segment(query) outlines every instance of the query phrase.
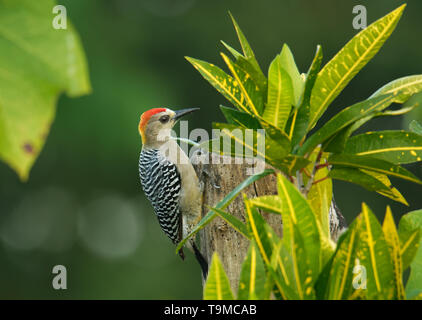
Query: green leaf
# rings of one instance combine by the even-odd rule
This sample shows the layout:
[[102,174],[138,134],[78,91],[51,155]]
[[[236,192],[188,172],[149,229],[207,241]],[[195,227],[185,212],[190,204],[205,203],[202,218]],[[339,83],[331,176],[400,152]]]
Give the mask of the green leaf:
[[418,161],[422,161],[422,136],[412,132],[398,131],[381,131],[377,132],[369,132],[351,137],[346,144],[344,153],[359,155],[369,155],[369,156],[385,160],[396,164],[417,162]]
[[368,299],[392,299],[394,295],[394,288],[395,278],[388,245],[383,234],[383,231],[377,219],[366,204],[362,203],[362,214],[357,218],[361,219],[361,227],[359,230],[359,243],[358,254],[359,264],[366,268],[367,276],[367,289],[365,294]]
[[239,284],[238,295],[238,300],[246,300],[265,299],[265,291],[266,275],[265,268],[264,264],[260,255],[256,244],[254,240],[251,240],[247,256],[242,265]]
[[245,208],[248,224],[250,228],[251,232],[263,259],[266,265],[269,265],[272,253],[272,243],[270,233],[268,233],[268,226],[264,219],[250,201],[246,197],[246,195],[244,195]]
[[[422,209],[405,214],[400,221],[399,226],[399,233],[402,246],[401,251],[402,249],[403,266],[404,270],[410,258],[411,264],[410,263],[411,272],[406,285],[406,295],[409,300],[415,298],[422,293],[422,240],[420,236],[422,232]],[[407,234],[415,234],[407,231],[412,229],[418,232],[416,236],[419,240],[418,244],[410,237],[407,242],[403,243],[402,240],[402,234],[405,238]],[[416,248],[416,254],[412,260],[411,257]],[[412,251],[406,254],[405,254],[407,250]]]
[[214,253],[212,259],[210,268],[204,289],[204,300],[234,300],[234,298],[227,275],[226,274],[218,256],[217,253]]
[[189,57],[185,57],[215,89],[219,92],[231,103],[242,112],[250,113],[249,108],[242,93],[239,89],[236,80],[231,77],[230,75],[226,74],[223,70],[216,66],[207,62],[192,58]]
[[422,126],[418,121],[414,120],[410,123],[409,128],[410,130],[415,133],[419,135],[422,135]]
[[0,1],[0,159],[7,163],[19,176],[22,181],[27,181],[30,170],[43,147],[55,116],[57,101],[61,93],[65,92],[70,97],[76,97],[90,93],[91,89],[86,59],[79,36],[71,23],[67,21],[67,29],[57,30],[52,27],[52,9],[56,4],[54,0],[38,1],[24,0],[20,1]]
[[237,231],[241,234],[248,239],[250,238],[249,232],[246,225],[241,221],[234,216],[228,213],[223,210],[216,208],[209,207],[210,210],[215,212],[217,214],[227,222]]
[[395,98],[394,103],[403,103],[407,101],[412,95],[422,91],[422,75],[412,75],[414,76],[409,76],[398,79],[391,82],[381,88],[374,93],[370,98],[371,98],[389,93],[399,93],[399,95]]
[[306,77],[304,90],[303,91],[303,95],[301,99],[301,103],[297,111],[297,115],[292,124],[293,132],[291,136],[292,144],[293,146],[297,146],[299,143],[305,139],[308,127],[309,116],[310,110],[310,100],[313,87],[317,78],[318,73],[320,70],[323,57],[321,46],[318,45],[315,56],[309,69]]
[[373,177],[378,180],[382,183],[387,187],[388,187],[388,190],[381,190],[375,191],[378,193],[393,200],[401,203],[407,206],[409,206],[408,202],[407,201],[399,191],[399,190],[392,185],[391,182],[388,177],[384,174],[383,174],[377,172],[365,170],[360,170],[364,173]]
[[385,239],[388,245],[392,261],[393,261],[393,267],[395,280],[394,284],[395,290],[394,298],[401,300],[405,300],[405,294],[402,275],[403,271],[400,243],[399,237],[392,213],[390,207],[387,207],[386,213],[382,227]]
[[330,119],[323,127],[316,132],[309,138],[305,142],[298,152],[299,155],[304,155],[315,148],[319,144],[327,140],[345,128],[359,120],[368,116],[368,115],[377,111],[381,111],[391,105],[394,96],[390,94],[388,95],[382,96],[360,102],[343,110]]
[[264,108],[264,104],[263,100],[264,98],[264,94],[253,80],[250,75],[243,70],[238,66],[231,61],[225,54],[221,53],[222,57],[229,69],[232,74],[235,81],[234,86],[239,87],[243,97],[246,101],[246,106],[250,113],[257,115],[262,113]]
[[[274,174],[274,170],[270,169],[265,169],[264,171],[250,176],[247,178],[222,199],[215,207],[215,208],[224,210],[239,194],[242,190],[249,186],[256,181],[270,174]],[[188,239],[189,239],[202,229],[215,218],[217,214],[211,210],[210,210],[192,230],[189,235],[186,236],[178,245],[176,249],[176,254],[181,249]]]
[[355,261],[357,257],[358,239],[358,232],[360,225],[360,220],[355,219],[345,233],[341,235],[338,241],[337,248],[333,256],[331,263],[327,264],[320,276],[317,283],[317,291],[322,291],[319,294],[321,299],[337,300],[348,299],[354,292],[354,288],[352,283],[355,276],[353,272],[355,265]]
[[242,54],[240,53],[229,45],[223,41],[221,39],[221,42],[228,51],[232,54],[235,59],[239,59],[237,58],[242,57]]
[[329,159],[329,163],[337,166],[341,166],[350,167],[372,171],[380,173],[391,176],[393,176],[416,183],[422,184],[422,182],[415,176],[412,173],[398,165],[379,159],[374,158],[367,156],[361,156],[346,154],[333,154]]
[[282,68],[281,58],[279,54],[272,62],[269,69],[268,80],[268,91],[267,104],[264,111],[263,118],[270,123],[283,130],[288,120],[293,100],[293,90],[292,81],[288,73]]
[[309,268],[313,272],[309,281],[315,282],[321,266],[321,243],[320,232],[316,216],[313,212],[308,202],[292,183],[291,183],[283,176],[279,174],[277,177],[278,185],[278,192],[281,199],[282,206],[281,208],[283,224],[283,239],[284,243],[288,249],[291,249],[292,230],[293,226],[297,227],[303,238],[304,245],[309,263]]
[[371,60],[391,34],[395,28],[403,12],[405,5],[402,6],[372,24],[352,38],[350,42],[346,44],[332,60],[328,62],[320,72],[317,79],[312,93],[309,128],[313,128],[316,123],[328,107],[360,70]]
[[374,191],[395,201],[408,205],[407,201],[397,189],[393,187],[390,181],[386,175],[376,172],[369,171],[365,170],[360,170],[356,168],[339,167],[331,169],[329,175],[332,179],[340,180],[356,184],[370,191]]
[[252,61],[242,56],[241,56],[236,59],[236,65],[241,69],[247,74],[249,74],[251,78],[258,87],[258,90],[264,93],[268,92],[267,91],[267,79],[263,73],[262,72],[260,68],[256,69],[254,66]]
[[251,115],[247,113],[242,112],[235,109],[223,106],[219,106],[229,124],[232,124],[246,128],[253,129],[258,129],[262,128],[258,120]]
[[406,270],[411,264],[418,250],[421,232],[420,227],[421,227],[419,219],[420,211],[422,210],[410,212],[402,216],[399,223],[399,227],[398,231],[400,240],[401,252],[403,266],[403,270]]
[[388,191],[389,187],[374,177],[356,168],[340,167],[338,168],[334,168],[330,171],[329,176],[333,179],[340,180],[360,185],[361,186],[370,191],[379,191],[381,190]]
[[253,51],[242,31],[239,26],[230,12],[229,13],[229,14],[231,18],[237,34],[240,43],[242,48],[244,57],[246,58],[257,72],[261,74],[261,77],[265,78],[259,65],[256,59]]
[[[327,239],[330,238],[329,210],[331,205],[333,192],[332,183],[332,179],[326,179],[315,184],[311,187],[307,196],[308,203],[309,203],[313,211],[316,215],[320,224],[322,231]],[[329,175],[329,171],[327,167],[318,170],[315,175],[314,182],[325,178]],[[320,164],[324,164],[325,160],[322,158]]]
[[287,248],[285,239],[276,242],[273,246],[273,253],[271,259],[271,264],[268,270],[275,283],[277,291],[275,290],[276,296],[280,295],[283,300],[290,300],[315,299],[315,292],[312,287],[311,275],[312,271],[309,266],[303,243],[303,238],[295,225],[294,225],[290,236],[289,245],[290,249]]
[[267,196],[263,196],[254,198],[249,200],[250,202],[253,206],[263,210],[263,211],[282,215],[282,202],[281,198],[277,195],[269,195]]
[[[280,68],[286,71],[289,76],[291,80],[292,86],[292,104],[297,107],[299,107],[301,97],[303,93],[304,87],[304,81],[298,69],[296,64],[292,53],[288,45],[284,44],[281,52],[279,56],[280,64]],[[270,75],[269,80],[270,82]]]

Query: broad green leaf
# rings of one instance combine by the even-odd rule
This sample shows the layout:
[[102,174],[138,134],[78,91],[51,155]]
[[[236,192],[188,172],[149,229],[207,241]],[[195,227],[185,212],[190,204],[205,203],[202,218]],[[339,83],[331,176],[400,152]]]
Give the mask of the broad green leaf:
[[234,298],[227,275],[226,274],[219,258],[218,257],[217,253],[214,253],[212,259],[207,279],[205,284],[204,291],[204,300],[234,300]]
[[259,121],[260,122],[263,129],[265,129],[266,135],[280,145],[289,150],[291,149],[291,145],[290,140],[286,133],[281,129],[275,126],[267,121],[263,118],[259,116],[255,116]]
[[366,189],[370,191],[374,191],[384,196],[408,206],[408,202],[406,200],[402,195],[391,183],[389,179],[386,175],[380,173],[367,170],[360,170],[356,168],[340,167],[330,170],[330,177],[337,180],[341,180],[359,185]]
[[333,179],[340,180],[356,184],[361,186],[370,191],[387,191],[390,189],[386,185],[379,180],[372,176],[356,168],[343,167],[334,168],[330,171],[329,176]]
[[[313,211],[317,217],[323,232],[328,239],[330,236],[329,211],[331,204],[333,192],[331,179],[326,179],[315,184],[311,187],[307,196],[308,201]],[[327,167],[318,170],[315,175],[314,181],[318,181],[327,177],[329,173],[329,171]]]
[[337,245],[337,248],[331,262],[326,266],[321,274],[321,279],[318,279],[317,287],[322,286],[321,294],[319,293],[321,299],[338,300],[348,299],[352,295],[355,290],[353,286],[353,279],[355,276],[353,272],[357,256],[358,240],[358,233],[360,225],[360,220],[355,219],[345,233],[341,235]]
[[272,242],[268,232],[268,226],[264,219],[250,201],[246,197],[244,194],[244,199],[246,215],[249,227],[250,227],[251,233],[256,243],[260,253],[266,265],[269,265],[272,253]]
[[[416,297],[422,293],[422,249],[421,251],[422,243],[422,238],[419,236],[422,232],[422,210],[418,210],[406,214],[402,218],[399,224],[399,235],[404,235],[408,232],[402,232],[405,230],[412,230],[418,231],[417,238],[419,238],[419,243],[415,245],[414,241],[409,238],[408,242],[404,243],[402,241],[402,237],[400,237],[401,242],[403,245],[401,249],[402,250],[403,266],[404,268],[407,261],[404,260],[406,256],[403,251],[407,250],[405,246],[412,251],[417,250],[416,254],[413,259],[410,259],[411,263],[410,265],[411,271],[409,278],[406,285],[406,295],[408,299],[412,299]],[[412,252],[408,252],[407,258],[411,258]]]
[[382,228],[386,242],[387,242],[390,252],[391,258],[393,262],[393,266],[395,281],[395,293],[394,298],[401,300],[405,299],[405,294],[402,275],[403,271],[400,243],[399,237],[392,213],[390,207],[387,207],[387,209]]
[[376,54],[394,30],[403,12],[405,5],[402,6],[372,24],[360,32],[347,43],[332,60],[328,62],[320,72],[317,79],[312,93],[309,128],[313,128],[316,123],[328,107],[354,77]]
[[380,190],[376,192],[395,201],[399,202],[407,206],[409,206],[408,202],[407,201],[397,188],[394,187],[391,182],[387,175],[372,171],[364,170],[360,170],[363,172],[367,174],[372,176],[381,182],[386,186],[387,186],[389,190]]
[[268,91],[267,104],[264,111],[263,118],[273,125],[283,130],[288,120],[293,100],[293,91],[292,80],[288,73],[282,67],[281,58],[279,54],[272,62],[269,69],[268,80]]
[[261,77],[265,78],[259,65],[256,59],[253,51],[242,31],[239,26],[230,12],[229,13],[229,14],[231,18],[237,34],[240,43],[242,48],[244,57],[246,58],[257,72],[261,74]]
[[[264,171],[250,176],[247,178],[235,188],[228,193],[215,207],[215,208],[219,209],[223,209],[227,208],[230,204],[239,194],[242,190],[249,186],[256,181],[270,174],[274,174],[274,170],[270,169],[265,169]],[[190,234],[185,237],[178,245],[176,249],[176,254],[181,249],[188,239],[189,239],[202,229],[215,218],[217,214],[211,210],[210,210],[193,229]]]
[[[276,287],[283,299],[288,300],[296,300],[315,299],[315,292],[313,286],[313,274],[314,270],[311,269],[305,248],[303,237],[295,224],[294,226],[293,224],[292,231],[289,235],[290,239],[286,241],[286,235],[283,235],[283,240],[278,242],[274,247],[273,254],[271,258],[271,268],[268,269],[275,282]],[[286,245],[287,241],[290,244]]]
[[186,56],[186,58],[215,89],[219,92],[231,103],[242,112],[250,113],[249,109],[245,100],[242,93],[238,87],[236,80],[231,77],[230,75],[226,74],[223,70],[216,66],[207,62],[192,58]]
[[209,207],[210,210],[213,211],[231,225],[231,227],[247,238],[250,238],[249,232],[246,225],[241,221],[237,218],[229,213],[228,213],[223,210],[216,208]]
[[418,220],[418,215],[420,215],[420,210],[410,212],[402,216],[399,222],[399,227],[398,231],[401,245],[401,253],[403,265],[403,270],[406,270],[411,264],[418,250],[421,232],[420,227],[420,223]]
[[366,155],[388,161],[396,164],[417,162],[418,161],[422,161],[422,136],[419,135],[412,132],[398,131],[380,131],[376,132],[369,132],[351,137],[347,142],[343,153],[347,154]]
[[282,211],[283,229],[283,239],[285,239],[285,244],[288,249],[290,249],[292,233],[293,226],[296,226],[300,232],[303,239],[304,244],[310,269],[314,272],[311,278],[311,282],[315,282],[321,266],[321,243],[320,232],[316,216],[313,212],[308,202],[292,183],[291,183],[283,176],[279,174],[277,177],[278,183],[278,192],[282,202],[281,213]]
[[321,46],[318,45],[317,47],[315,56],[309,69],[306,77],[304,91],[303,89],[303,94],[299,108],[292,124],[293,132],[291,136],[292,145],[296,147],[299,143],[305,139],[308,127],[309,116],[310,110],[310,100],[313,87],[317,78],[318,73],[320,70],[323,57]]
[[414,76],[409,76],[398,79],[391,82],[381,88],[374,93],[370,98],[371,98],[389,93],[401,93],[395,98],[394,102],[399,103],[403,103],[407,101],[412,95],[422,91],[422,75],[412,75]]
[[90,93],[91,89],[86,59],[79,36],[71,23],[67,21],[67,29],[57,30],[52,27],[52,8],[56,5],[56,1],[50,0],[42,1],[20,0],[22,1],[0,1],[0,155],[0,159],[7,163],[18,175],[22,181],[27,181],[30,170],[43,147],[55,116],[57,100],[62,92],[66,93],[70,97],[76,97]]
[[250,113],[257,115],[262,114],[264,107],[264,92],[260,91],[259,87],[256,84],[252,79],[250,75],[240,68],[229,59],[225,54],[221,53],[222,57],[229,69],[232,74],[235,81],[234,85],[240,89],[242,96],[246,101],[246,105]]
[[266,276],[265,267],[256,244],[254,240],[251,240],[247,256],[242,265],[239,284],[238,295],[238,299],[243,300],[265,299],[265,290]]
[[361,227],[358,232],[359,238],[358,257],[360,265],[366,267],[367,279],[366,283],[367,287],[365,294],[368,299],[392,299],[394,295],[394,284],[395,278],[393,268],[393,264],[390,255],[388,245],[383,234],[382,228],[377,219],[366,204],[362,203],[362,212],[358,219],[361,219]]
[[421,181],[409,171],[405,169],[398,165],[379,159],[367,156],[360,156],[348,154],[335,154],[329,157],[329,163],[336,166],[342,166],[355,168],[372,171],[380,173],[387,175],[396,177],[416,183],[422,184],[422,181]]
[[281,198],[277,195],[269,195],[267,196],[262,196],[254,198],[249,200],[252,205],[253,203],[253,206],[263,210],[263,211],[282,215],[282,202]]
[[323,127],[316,132],[309,138],[305,142],[298,152],[299,155],[304,155],[315,148],[319,144],[327,140],[345,128],[359,120],[368,116],[368,115],[377,111],[381,111],[391,105],[394,96],[390,94],[388,95],[382,96],[360,102],[343,110],[330,119]]
[[[304,81],[298,69],[296,64],[292,53],[288,45],[284,44],[281,52],[279,56],[280,64],[281,69],[286,71],[289,76],[291,80],[292,86],[292,97],[293,95],[292,103],[295,107],[299,107],[301,97],[303,93],[304,87]],[[270,75],[268,81],[271,82]]]
[[254,66],[252,61],[242,56],[241,56],[236,59],[236,65],[241,69],[247,74],[249,74],[251,78],[258,87],[258,90],[264,93],[264,96],[267,91],[267,79],[260,69],[261,68],[257,69]]
[[410,123],[409,128],[410,130],[415,133],[419,135],[422,135],[422,126],[418,121],[414,120]]
[[219,106],[229,124],[232,124],[246,128],[253,129],[258,129],[262,128],[258,120],[251,115],[247,113],[242,112],[232,108],[223,106]]

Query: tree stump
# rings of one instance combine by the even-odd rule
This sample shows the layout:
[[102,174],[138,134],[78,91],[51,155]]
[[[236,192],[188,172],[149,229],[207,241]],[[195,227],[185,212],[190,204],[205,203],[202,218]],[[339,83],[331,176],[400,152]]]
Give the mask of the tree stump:
[[[222,219],[217,217],[204,228],[200,233],[201,252],[210,264],[213,253],[217,252],[229,279],[233,293],[237,292],[242,263],[248,251],[249,241],[235,230]],[[248,177],[247,169],[252,167],[241,158],[238,165],[235,158],[209,153],[203,156],[208,158],[207,164],[199,163],[194,165],[197,174],[203,186],[202,217],[207,214],[209,210],[208,206],[213,207],[231,191]],[[250,198],[265,195],[272,195],[277,194],[277,184],[275,175],[269,175],[250,185],[242,191]],[[246,221],[243,199],[240,195],[224,210],[244,222]],[[278,235],[282,237],[282,227],[281,216],[268,213],[262,213],[265,219]]]
[[[248,177],[247,170],[252,167],[241,158],[237,163],[235,158],[220,155],[213,153],[203,153],[194,155],[191,160],[199,179],[203,185],[203,194],[201,214],[203,218],[209,211],[209,207],[214,207],[230,192]],[[213,253],[217,252],[231,285],[233,292],[237,293],[241,267],[248,250],[249,241],[236,231],[218,216],[199,232],[201,252],[210,264]],[[277,180],[275,175],[267,175],[241,191],[249,198],[277,194]],[[338,237],[346,228],[345,220],[333,199],[329,210],[330,230],[332,240],[337,241]],[[239,196],[224,210],[244,222],[246,222],[243,197]],[[261,212],[262,216],[274,230],[278,236],[282,237],[282,225],[281,216],[269,213]],[[271,166],[263,165],[267,168]]]

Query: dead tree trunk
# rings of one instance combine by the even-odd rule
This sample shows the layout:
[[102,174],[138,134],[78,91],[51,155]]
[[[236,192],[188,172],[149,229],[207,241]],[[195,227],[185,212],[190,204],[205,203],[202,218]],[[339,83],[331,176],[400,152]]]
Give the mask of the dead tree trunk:
[[[216,218],[202,230],[200,232],[201,251],[206,259],[210,262],[214,252],[217,252],[220,259],[228,276],[233,292],[237,292],[238,285],[242,263],[247,253],[249,241],[231,227],[222,218]],[[247,178],[247,168],[252,167],[247,164],[236,164],[233,158],[213,154],[213,160],[209,159],[208,164],[201,164],[194,165],[197,174],[204,187],[202,211],[202,217],[210,210],[207,206],[214,206],[228,194],[232,190]],[[274,175],[269,175],[255,182],[242,191],[250,198],[265,195],[272,195],[277,193],[276,178]],[[245,215],[242,197],[238,197],[225,210],[245,223]],[[282,236],[282,228],[281,217],[273,214],[263,213],[265,219],[280,237]],[[231,164],[223,163],[226,161],[231,161]],[[221,160],[218,165],[216,159]]]
[[[249,241],[231,227],[222,219],[218,217],[200,231],[201,252],[209,263],[214,252],[217,252],[229,279],[233,292],[237,292],[242,263],[247,253]],[[208,213],[209,207],[213,207],[220,201],[231,191],[247,178],[247,168],[252,168],[249,164],[239,161],[243,164],[236,164],[234,158],[212,154],[202,155],[198,157],[208,157],[207,164],[200,163],[200,160],[193,161],[196,172],[203,185],[202,217]],[[249,198],[266,195],[273,195],[277,194],[277,183],[275,175],[268,175],[245,188],[242,192],[246,194]],[[331,237],[335,242],[338,237],[346,228],[345,220],[335,204],[333,199],[329,213]],[[246,221],[243,201],[242,197],[237,197],[226,209],[227,212],[244,222]],[[264,218],[279,236],[282,237],[282,225],[281,216],[262,212]]]

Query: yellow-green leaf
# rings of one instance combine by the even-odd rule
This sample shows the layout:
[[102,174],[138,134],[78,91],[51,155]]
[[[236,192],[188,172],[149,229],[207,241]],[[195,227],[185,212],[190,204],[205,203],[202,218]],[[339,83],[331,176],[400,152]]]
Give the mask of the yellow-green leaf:
[[294,97],[293,92],[292,80],[286,70],[282,68],[281,57],[279,54],[272,62],[269,69],[268,78],[268,91],[267,104],[264,111],[263,118],[273,125],[283,130],[288,120]]
[[266,278],[265,267],[255,241],[251,240],[247,256],[242,265],[239,284],[238,295],[238,299],[243,300],[248,300],[263,299],[265,296],[265,288]]
[[0,1],[0,155],[0,159],[8,164],[19,176],[22,181],[27,181],[30,170],[41,151],[47,138],[56,113],[57,101],[61,93],[65,92],[69,97],[75,97],[90,93],[91,89],[86,59],[79,36],[71,23],[67,21],[67,29],[57,30],[52,27],[52,8],[56,5],[56,1],[50,0],[38,1],[23,0],[19,1]]
[[204,291],[204,300],[233,300],[234,298],[230,285],[228,278],[225,272],[217,253],[214,253],[212,259],[207,279],[205,284]]
[[422,136],[412,132],[389,130],[384,131],[369,132],[351,137],[346,144],[343,153],[346,153],[360,155],[366,155],[388,161],[397,164],[419,162],[417,161],[422,161]]
[[398,79],[391,82],[387,84],[375,92],[370,98],[389,93],[401,93],[395,98],[394,102],[399,103],[403,103],[407,101],[412,95],[422,91],[422,75],[412,75],[414,76],[409,76]]
[[362,212],[358,219],[361,219],[361,227],[359,230],[359,241],[358,258],[361,266],[365,267],[367,275],[367,290],[364,292],[368,299],[392,299],[394,296],[394,288],[395,278],[393,269],[393,265],[388,246],[384,236],[382,228],[377,219],[366,204],[362,203]]
[[347,85],[352,79],[374,56],[378,52],[395,28],[403,12],[405,5],[402,5],[391,13],[373,23],[354,37],[339,52],[320,72],[317,79],[312,93],[309,128],[313,128],[316,123],[331,103]]
[[405,294],[402,275],[403,271],[400,244],[399,236],[397,230],[392,213],[390,207],[387,207],[387,209],[382,228],[386,242],[387,242],[390,252],[391,258],[393,262],[393,266],[395,281],[395,298],[401,300],[405,299]]
[[251,114],[257,115],[261,114],[263,110],[263,95],[264,93],[260,91],[259,87],[255,84],[250,75],[240,68],[229,59],[225,54],[221,53],[222,57],[229,69],[232,74],[235,81],[234,85],[240,89],[242,96],[246,101],[246,106]]
[[226,74],[223,70],[216,66],[207,62],[192,58],[186,56],[186,58],[215,89],[219,92],[229,101],[237,108],[243,112],[250,113],[246,100],[243,95],[235,79],[233,79],[230,75]]

